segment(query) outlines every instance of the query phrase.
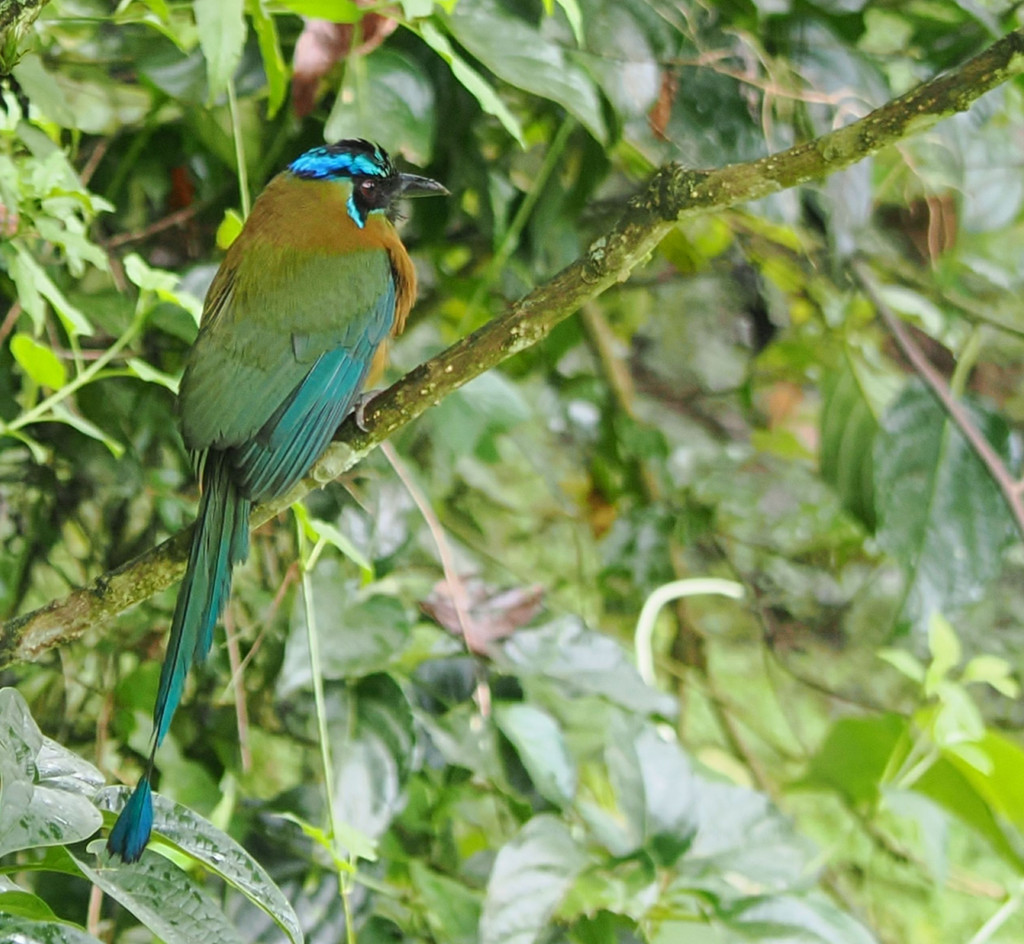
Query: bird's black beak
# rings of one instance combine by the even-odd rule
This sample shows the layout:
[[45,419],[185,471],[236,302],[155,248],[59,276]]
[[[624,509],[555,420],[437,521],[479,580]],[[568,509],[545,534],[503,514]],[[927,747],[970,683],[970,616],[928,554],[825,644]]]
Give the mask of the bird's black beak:
[[400,186],[398,195],[405,197],[427,196],[434,195],[449,195],[449,191],[440,183],[429,178],[411,174],[399,174]]

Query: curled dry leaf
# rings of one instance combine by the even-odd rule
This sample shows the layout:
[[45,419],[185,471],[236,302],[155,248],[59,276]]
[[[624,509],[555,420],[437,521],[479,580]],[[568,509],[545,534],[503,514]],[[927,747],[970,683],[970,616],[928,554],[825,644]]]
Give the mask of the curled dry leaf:
[[[377,13],[367,13],[358,24],[338,23],[312,18],[307,19],[295,47],[293,67],[292,98],[293,107],[298,117],[304,117],[312,111],[316,99],[319,82],[337,62],[351,54],[365,55],[381,44],[399,26],[396,19]],[[355,0],[359,6],[369,6],[373,0]],[[358,37],[358,44],[352,47]]]
[[[498,592],[480,580],[471,578],[464,581],[456,588],[447,580],[438,581],[427,599],[421,602],[422,611],[441,626],[456,635],[463,635],[459,614],[460,601],[468,622],[466,637],[467,647],[474,653],[483,654],[491,643],[510,636],[519,628],[526,625],[536,616],[542,605],[544,588],[539,584]],[[465,599],[458,601],[460,594]]]

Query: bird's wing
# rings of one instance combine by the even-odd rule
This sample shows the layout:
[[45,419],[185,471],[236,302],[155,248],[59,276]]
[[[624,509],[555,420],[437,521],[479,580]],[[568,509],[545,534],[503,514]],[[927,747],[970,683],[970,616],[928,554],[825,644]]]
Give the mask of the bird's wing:
[[257,501],[282,493],[303,475],[325,446],[361,390],[374,355],[391,330],[395,318],[396,285],[389,254],[381,249],[355,251],[339,255],[302,253],[276,246],[248,248],[235,269],[226,263],[210,293],[207,312],[181,383],[180,402],[183,435],[188,448],[200,456],[210,449],[230,451],[237,485],[244,496]]

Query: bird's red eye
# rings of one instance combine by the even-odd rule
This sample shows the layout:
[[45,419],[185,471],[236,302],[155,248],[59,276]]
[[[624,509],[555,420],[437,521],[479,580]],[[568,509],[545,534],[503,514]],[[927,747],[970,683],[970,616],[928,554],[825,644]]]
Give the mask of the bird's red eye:
[[373,180],[363,180],[360,185],[360,189],[364,195],[369,196],[374,193],[376,185]]

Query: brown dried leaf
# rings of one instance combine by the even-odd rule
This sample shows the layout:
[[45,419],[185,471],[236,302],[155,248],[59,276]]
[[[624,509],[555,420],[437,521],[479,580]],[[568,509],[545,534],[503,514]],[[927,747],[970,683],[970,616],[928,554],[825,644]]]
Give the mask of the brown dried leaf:
[[[321,79],[326,76],[337,62],[351,54],[366,55],[381,44],[398,26],[397,20],[377,13],[367,13],[358,24],[337,23],[313,18],[306,19],[304,27],[296,44],[293,61],[292,104],[297,116],[303,117],[312,111]],[[368,6],[374,0],[355,0],[360,6]],[[352,44],[358,34],[360,41],[353,51]]]
[[460,602],[467,622],[465,637],[467,646],[473,653],[484,654],[491,643],[510,636],[519,628],[529,623],[542,607],[544,586],[535,585],[498,592],[482,581],[470,578],[455,588],[449,581],[442,580],[435,585],[429,597],[420,604],[422,612],[454,635],[464,635],[458,610]]

